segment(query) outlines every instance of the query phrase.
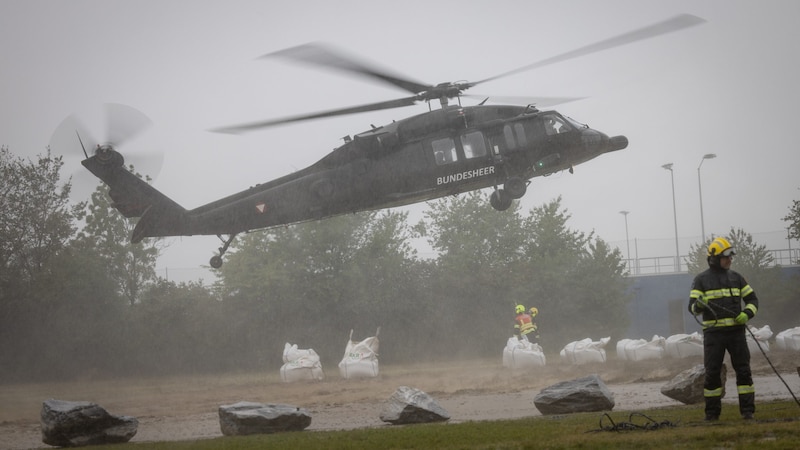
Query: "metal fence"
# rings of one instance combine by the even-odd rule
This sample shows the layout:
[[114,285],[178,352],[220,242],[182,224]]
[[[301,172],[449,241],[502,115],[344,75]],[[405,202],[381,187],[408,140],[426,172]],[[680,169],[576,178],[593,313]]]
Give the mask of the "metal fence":
[[[679,273],[689,271],[686,262],[688,255],[681,255],[676,262],[676,256],[666,256],[639,258],[623,259],[628,271],[631,276],[662,274]],[[800,265],[800,249],[789,249],[767,250],[772,257],[774,266],[789,266]]]

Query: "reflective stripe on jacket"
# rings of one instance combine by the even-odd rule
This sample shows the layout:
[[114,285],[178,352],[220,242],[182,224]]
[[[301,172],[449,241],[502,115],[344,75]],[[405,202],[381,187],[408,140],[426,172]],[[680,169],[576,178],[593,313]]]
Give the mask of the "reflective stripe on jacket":
[[[713,267],[697,275],[694,279],[690,293],[689,310],[694,315],[702,314],[704,332],[718,328],[738,326],[742,327],[745,325],[736,324],[735,317],[744,311],[751,319],[756,315],[758,308],[758,299],[753,289],[740,274],[734,271]],[[744,308],[741,306],[744,301]]]
[[514,327],[516,332],[522,335],[526,335],[535,330],[535,326],[530,315],[524,313],[518,314],[515,318],[515,323]]

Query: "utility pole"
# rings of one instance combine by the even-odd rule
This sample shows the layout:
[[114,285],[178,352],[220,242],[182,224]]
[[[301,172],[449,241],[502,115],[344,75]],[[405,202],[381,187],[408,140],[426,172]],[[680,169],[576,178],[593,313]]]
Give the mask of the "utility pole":
[[704,220],[703,203],[701,183],[700,169],[703,163],[707,159],[712,159],[716,157],[717,154],[709,153],[704,155],[697,169],[698,177],[698,184],[700,204],[701,227],[702,237],[702,242],[704,245],[706,241],[706,237],[704,225]]
[[673,163],[669,163],[661,166],[663,168],[670,171],[672,187],[673,209],[675,236],[676,257],[675,258],[675,271],[680,273],[680,257],[678,237],[677,220],[676,204],[675,197],[674,180]]

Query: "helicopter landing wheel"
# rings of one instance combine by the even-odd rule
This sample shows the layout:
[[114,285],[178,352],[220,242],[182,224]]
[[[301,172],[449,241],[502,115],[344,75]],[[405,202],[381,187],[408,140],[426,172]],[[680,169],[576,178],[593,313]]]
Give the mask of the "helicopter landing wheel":
[[223,239],[221,235],[217,235],[223,242],[223,246],[219,248],[219,255],[213,256],[210,260],[210,266],[215,269],[219,269],[223,265],[223,261],[222,257],[225,253],[233,241],[237,233],[234,233],[229,235],[228,239]]
[[504,189],[513,199],[518,199],[524,196],[527,190],[527,185],[526,181],[518,177],[512,177],[507,180],[504,185]]
[[513,199],[509,193],[504,189],[497,189],[491,194],[490,199],[490,203],[493,208],[499,211],[505,211],[512,205]]

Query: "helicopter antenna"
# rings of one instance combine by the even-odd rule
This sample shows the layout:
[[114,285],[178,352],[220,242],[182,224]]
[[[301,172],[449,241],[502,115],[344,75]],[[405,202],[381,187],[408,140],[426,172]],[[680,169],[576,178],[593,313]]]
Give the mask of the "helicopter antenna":
[[76,129],[76,134],[83,150],[83,152],[86,158],[88,159],[89,157],[84,144],[82,140],[78,131]]

